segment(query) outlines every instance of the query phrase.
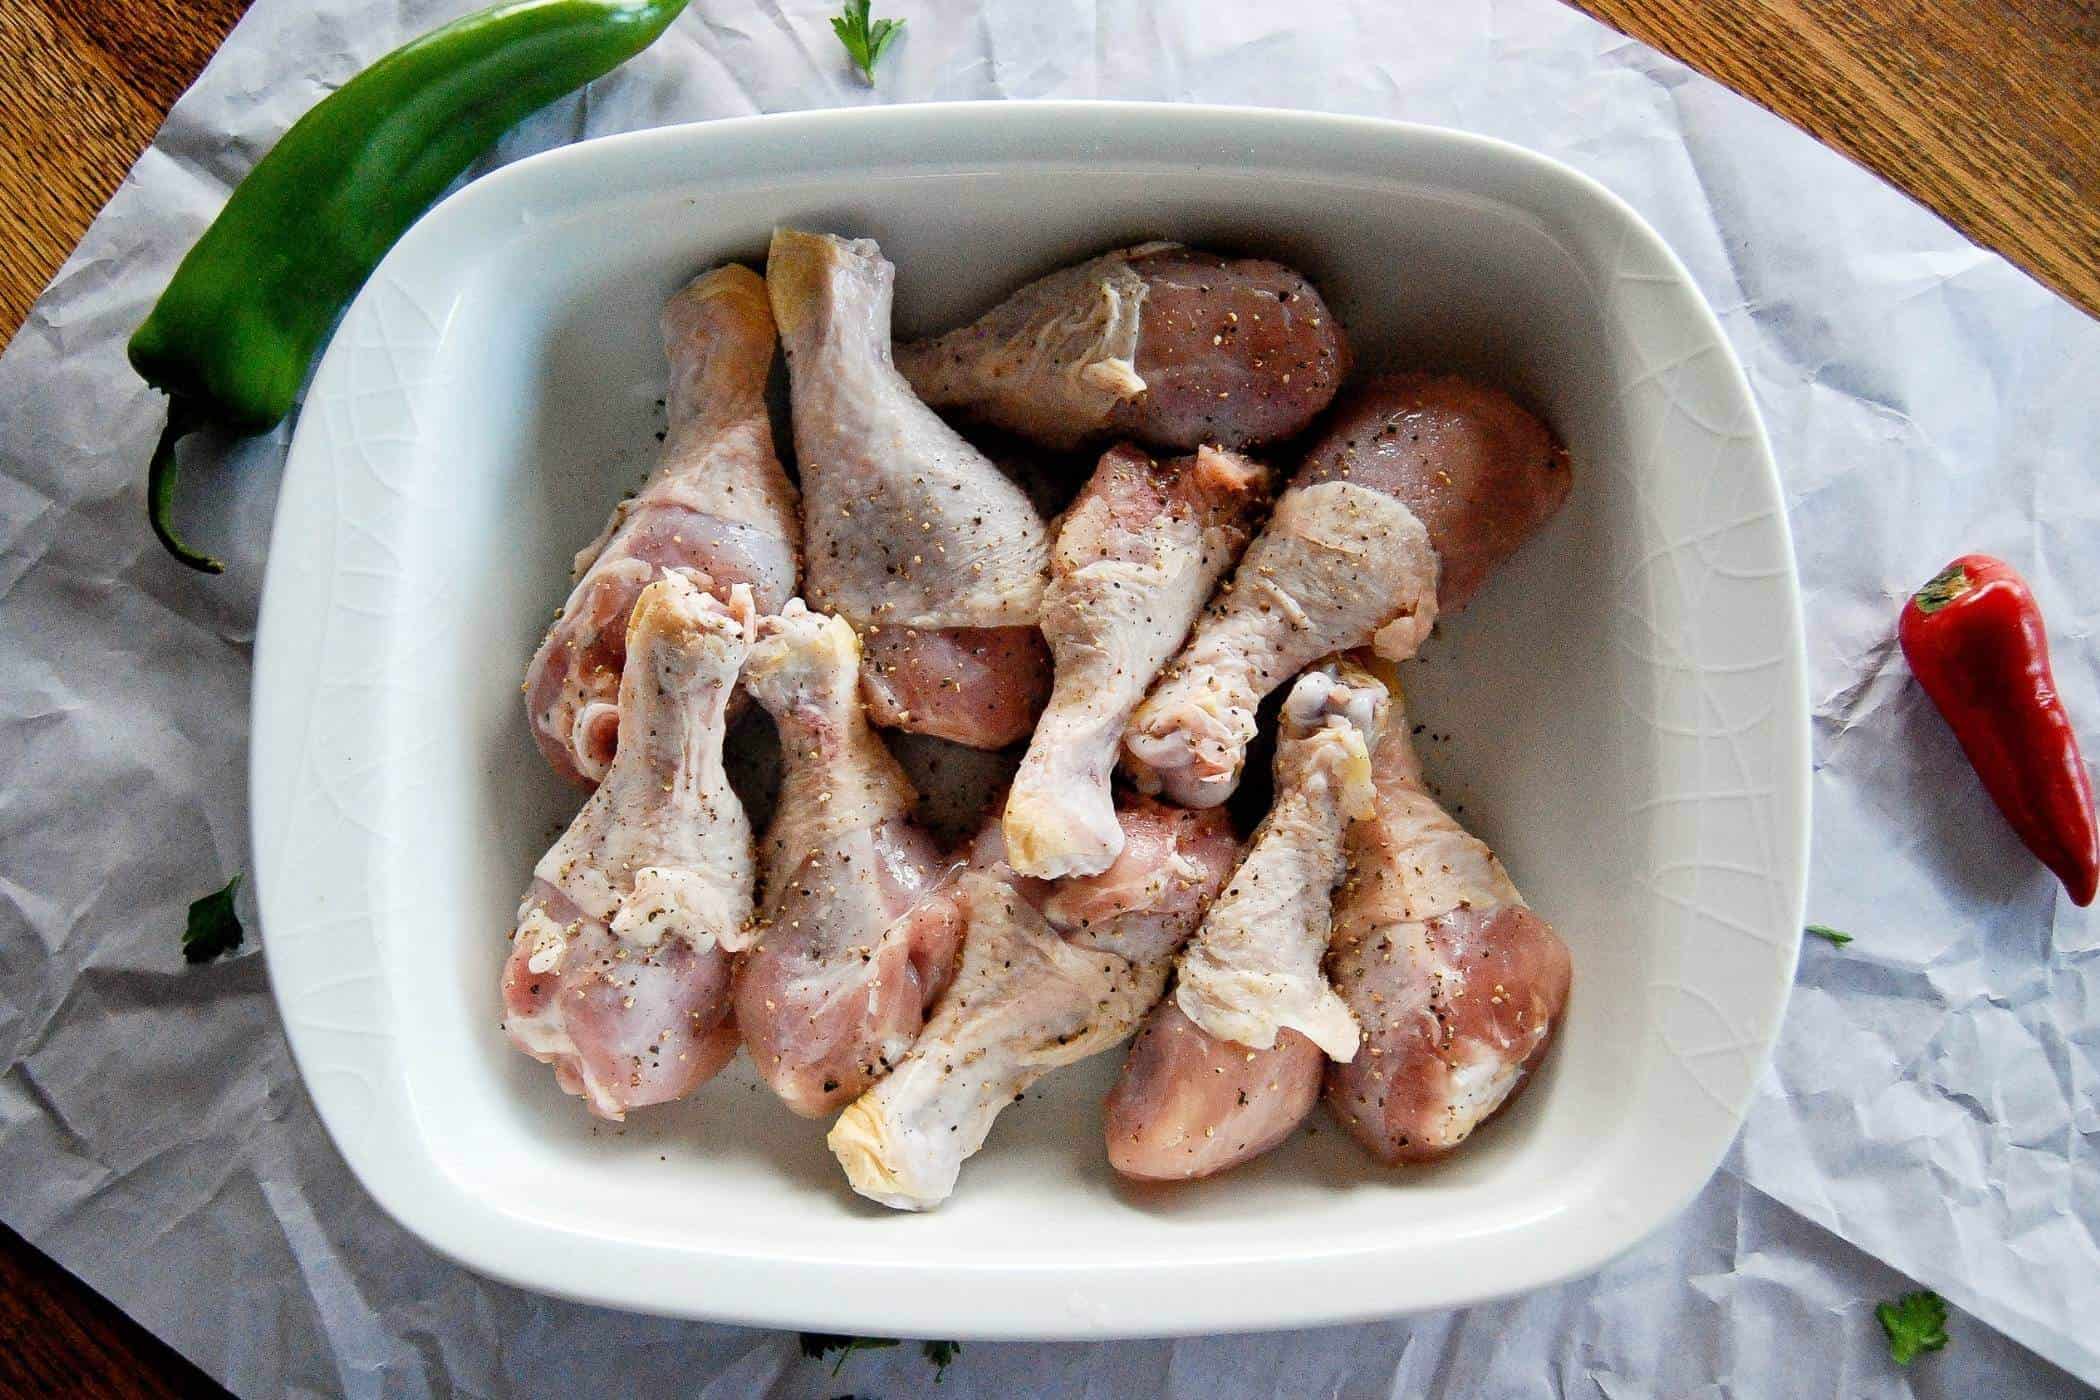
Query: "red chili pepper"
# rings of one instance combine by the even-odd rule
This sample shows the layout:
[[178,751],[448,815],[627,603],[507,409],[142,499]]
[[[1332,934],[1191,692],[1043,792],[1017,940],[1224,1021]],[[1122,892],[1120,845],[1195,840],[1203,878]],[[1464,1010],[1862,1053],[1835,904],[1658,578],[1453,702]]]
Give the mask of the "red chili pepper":
[[2090,905],[2100,884],[2100,846],[2091,781],[2053,679],[2043,619],[2027,584],[2010,565],[1987,555],[1967,555],[1956,560],[1914,594],[1901,613],[1898,639],[1918,681],[1951,727],[1991,797],[2020,839],[2062,882],[2076,905]]

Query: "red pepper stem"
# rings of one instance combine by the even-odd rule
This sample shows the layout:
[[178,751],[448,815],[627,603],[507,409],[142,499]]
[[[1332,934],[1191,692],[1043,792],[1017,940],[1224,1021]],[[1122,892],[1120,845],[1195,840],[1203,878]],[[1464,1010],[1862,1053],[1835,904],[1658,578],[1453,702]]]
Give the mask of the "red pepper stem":
[[1957,562],[1936,575],[1918,590],[1913,599],[1919,612],[1928,616],[1939,611],[1957,598],[1970,591],[1975,583],[1964,564]]
[[148,503],[149,523],[156,537],[172,556],[188,567],[209,574],[220,574],[225,570],[222,560],[192,550],[175,532],[172,519],[178,476],[177,447],[182,439],[203,426],[204,420],[193,401],[179,395],[170,397],[168,419],[151,458],[148,481]]

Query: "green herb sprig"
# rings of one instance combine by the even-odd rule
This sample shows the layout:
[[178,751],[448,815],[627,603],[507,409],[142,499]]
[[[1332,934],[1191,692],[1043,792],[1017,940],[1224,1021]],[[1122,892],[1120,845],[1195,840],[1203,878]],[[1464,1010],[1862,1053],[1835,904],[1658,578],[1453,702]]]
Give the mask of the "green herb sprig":
[[875,80],[874,67],[904,26],[905,21],[898,19],[870,19],[870,0],[845,0],[842,13],[831,19],[831,26],[853,64],[872,87]]
[[954,1341],[944,1341],[930,1340],[921,1343],[921,1351],[925,1358],[936,1367],[936,1384],[941,1381],[947,1368],[954,1362],[961,1348],[961,1344]]
[[1907,1366],[1921,1353],[1942,1350],[1949,1340],[1946,1330],[1947,1305],[1939,1295],[1929,1290],[1918,1290],[1877,1306],[1876,1316],[1888,1340],[1891,1357],[1897,1364]]
[[193,901],[188,908],[186,925],[181,938],[182,951],[186,961],[192,964],[202,964],[241,946],[245,935],[235,908],[234,897],[242,877],[237,873],[222,889]]
[[[798,1334],[798,1348],[805,1359],[819,1360],[835,1354],[831,1375],[836,1376],[849,1356],[858,1351],[896,1348],[900,1343],[898,1339],[804,1332]],[[936,1384],[940,1381],[961,1350],[961,1344],[954,1341],[929,1340],[920,1343],[921,1352],[927,1361],[936,1367]]]
[[821,1360],[828,1355],[837,1354],[830,1373],[836,1377],[847,1358],[856,1351],[893,1348],[899,1345],[898,1339],[862,1337],[839,1334],[804,1333],[798,1334],[798,1344],[801,1355],[806,1359]]

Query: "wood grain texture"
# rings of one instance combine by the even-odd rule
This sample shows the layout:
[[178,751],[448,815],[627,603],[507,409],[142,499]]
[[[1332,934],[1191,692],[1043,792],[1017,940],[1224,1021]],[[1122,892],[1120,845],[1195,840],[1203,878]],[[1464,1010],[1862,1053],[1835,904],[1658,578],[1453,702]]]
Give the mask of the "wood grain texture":
[[[2100,0],[1575,0],[1589,13],[1717,78],[1857,159],[2089,310],[2100,308]],[[0,0],[0,333],[8,338],[178,97],[237,20],[247,0]],[[193,1369],[14,1235],[0,1229],[0,1393],[194,1394],[206,1383]]]
[[[2100,0],[1573,0],[1580,8],[1726,83],[1855,158],[2089,311],[2100,309]],[[166,108],[207,60],[248,0],[3,0],[0,11],[0,220],[0,337],[12,336],[30,305],[151,135]]]
[[1911,193],[1978,243],[1999,252],[2088,311],[2100,315],[2100,0],[1574,0],[1578,7],[1756,100]]
[[0,340],[11,337],[40,293],[157,129],[167,109],[200,71],[247,5],[241,0],[0,0],[0,224]]
[[203,1373],[27,1244],[12,1231],[0,1225],[0,1396],[189,1397],[225,1394]]

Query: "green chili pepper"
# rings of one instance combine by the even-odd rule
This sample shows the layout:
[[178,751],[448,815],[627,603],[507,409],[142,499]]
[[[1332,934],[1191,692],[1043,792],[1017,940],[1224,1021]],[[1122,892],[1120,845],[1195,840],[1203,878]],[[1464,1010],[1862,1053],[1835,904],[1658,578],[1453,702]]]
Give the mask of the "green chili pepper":
[[170,394],[169,421],[153,455],[149,475],[149,520],[158,539],[183,564],[216,574],[224,565],[187,547],[172,530],[178,440],[208,423],[247,433],[266,431],[291,411],[308,366],[338,314],[400,235],[472,160],[526,115],[617,66],[654,42],[684,8],[688,0],[515,0],[463,18],[397,49],[348,82],[297,121],[245,179],[179,267],[171,284],[128,344],[131,363],[148,383]]

